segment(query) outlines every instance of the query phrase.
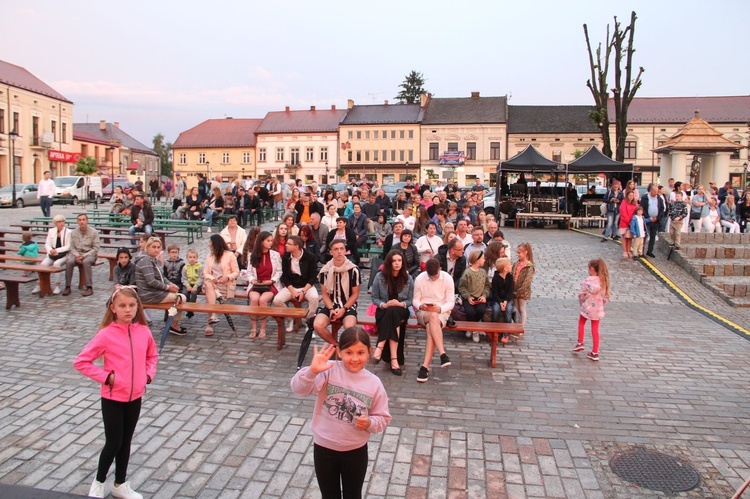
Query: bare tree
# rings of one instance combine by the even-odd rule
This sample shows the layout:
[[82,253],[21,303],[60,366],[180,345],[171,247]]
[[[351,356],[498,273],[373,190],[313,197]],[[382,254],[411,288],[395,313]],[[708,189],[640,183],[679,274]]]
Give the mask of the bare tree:
[[[613,93],[616,155],[615,160],[624,161],[625,145],[627,135],[628,109],[631,102],[642,83],[641,77],[645,69],[641,66],[636,77],[632,78],[633,41],[637,16],[633,10],[630,23],[624,30],[615,15],[614,20],[614,31],[610,34],[610,28],[608,24],[603,55],[601,42],[597,47],[595,59],[591,47],[587,26],[583,25],[584,33],[588,51],[591,77],[587,82],[587,86],[590,90],[594,98],[596,109],[590,113],[590,117],[599,128],[602,135],[603,145],[602,152],[612,158],[612,151],[609,131],[610,119],[608,112],[608,103],[609,91],[607,83],[610,59],[614,53],[614,65],[615,73]],[[625,88],[622,87],[623,69],[621,64],[625,57]]]

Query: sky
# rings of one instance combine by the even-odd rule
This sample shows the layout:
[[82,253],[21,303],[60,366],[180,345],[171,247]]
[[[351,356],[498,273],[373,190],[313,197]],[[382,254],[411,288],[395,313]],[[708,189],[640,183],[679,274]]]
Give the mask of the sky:
[[637,12],[634,65],[646,68],[639,96],[747,95],[750,84],[746,28],[750,5],[746,0],[696,1],[508,1],[381,0],[374,2],[327,0],[246,1],[134,0],[123,2],[38,0],[4,1],[4,21],[0,36],[0,59],[23,67],[74,102],[75,123],[119,122],[123,130],[150,147],[154,135],[161,132],[170,143],[181,133],[210,118],[261,118],[271,110],[345,107],[349,98],[357,104],[392,103],[406,74],[415,69],[426,77],[425,88],[436,97],[468,97],[475,90],[483,96],[509,95],[511,105],[593,104],[586,83],[590,73],[582,25],[587,23],[592,44],[604,42],[607,24],[613,25],[615,15],[626,26],[632,10]]

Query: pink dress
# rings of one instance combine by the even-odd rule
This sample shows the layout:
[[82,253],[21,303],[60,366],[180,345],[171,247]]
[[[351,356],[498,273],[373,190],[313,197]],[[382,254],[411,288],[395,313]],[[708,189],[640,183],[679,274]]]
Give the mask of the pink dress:
[[598,276],[589,276],[583,281],[579,295],[580,311],[580,315],[590,320],[600,320],[605,316],[604,307],[609,300],[609,298],[605,296]]

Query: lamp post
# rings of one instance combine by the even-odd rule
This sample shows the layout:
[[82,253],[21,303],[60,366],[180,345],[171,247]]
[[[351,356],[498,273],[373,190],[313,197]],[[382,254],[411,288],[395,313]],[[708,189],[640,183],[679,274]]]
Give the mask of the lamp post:
[[326,182],[325,180],[326,185],[327,184],[329,184],[329,165],[327,160],[325,163]]
[[742,180],[743,178],[742,183],[740,187],[742,190],[743,196],[746,196],[747,194],[746,184],[747,180],[747,174],[750,173],[750,166],[748,162],[746,161],[743,165]]
[[10,149],[10,161],[12,184],[12,206],[15,207],[17,199],[16,186],[16,179],[15,170],[16,172],[14,145],[15,141],[18,135],[14,128],[9,134],[11,148]]
[[110,153],[110,186],[111,194],[114,195],[114,155],[115,147],[111,145],[108,149]]

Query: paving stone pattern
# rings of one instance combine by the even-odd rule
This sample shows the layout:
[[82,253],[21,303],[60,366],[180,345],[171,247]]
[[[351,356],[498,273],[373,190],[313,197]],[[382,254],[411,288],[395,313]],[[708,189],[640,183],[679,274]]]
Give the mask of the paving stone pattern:
[[[504,232],[513,245],[530,240],[537,268],[525,337],[500,349],[497,368],[489,369],[489,343],[473,343],[461,334],[447,334],[446,343],[453,366],[442,370],[434,360],[428,384],[415,382],[424,347],[424,333],[408,333],[404,377],[395,377],[382,366],[370,367],[385,382],[394,421],[385,432],[369,440],[370,465],[365,485],[366,497],[455,498],[587,497],[659,497],[664,495],[625,483],[610,471],[608,461],[617,452],[640,445],[686,459],[701,473],[701,486],[677,497],[728,497],[750,474],[748,390],[750,342],[688,307],[640,263],[622,259],[619,245],[599,242],[599,237],[568,231],[507,228]],[[291,333],[282,352],[275,349],[275,326],[269,323],[269,337],[262,341],[234,337],[223,318],[213,338],[204,337],[205,315],[184,321],[190,333],[184,338],[170,337],[159,362],[157,374],[146,395],[133,446],[129,479],[146,497],[319,497],[312,461],[312,438],[309,428],[314,398],[297,399],[289,389],[302,333]],[[37,299],[22,285],[22,308],[3,312],[4,331],[0,343],[0,483],[26,485],[49,490],[87,494],[104,440],[97,386],[73,370],[71,361],[96,331],[110,284],[104,266],[95,270],[95,295]],[[613,297],[602,323],[601,362],[595,363],[570,351],[576,340],[577,295],[589,258],[604,257],[611,269]],[[733,308],[659,254],[654,264],[701,304],[747,327],[749,310]],[[38,207],[5,212],[20,219],[35,215]],[[154,314],[154,335],[160,334],[162,319]],[[206,238],[192,245],[205,256]],[[235,320],[241,332],[250,330],[246,319]],[[363,313],[370,299],[364,295],[359,305]]]

